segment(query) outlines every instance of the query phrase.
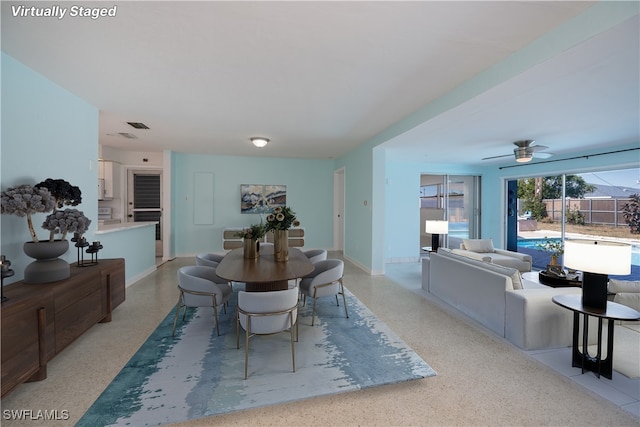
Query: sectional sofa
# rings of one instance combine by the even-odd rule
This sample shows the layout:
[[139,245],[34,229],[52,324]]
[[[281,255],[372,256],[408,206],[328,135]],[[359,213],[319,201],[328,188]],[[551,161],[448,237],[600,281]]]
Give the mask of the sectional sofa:
[[[423,259],[422,274],[422,286],[428,292],[519,347],[526,350],[572,346],[573,313],[553,303],[552,296],[563,294],[581,294],[581,288],[553,288],[534,282],[524,280],[517,269],[503,266],[457,254],[446,248],[439,248],[437,252]],[[595,343],[595,335],[589,339]]]

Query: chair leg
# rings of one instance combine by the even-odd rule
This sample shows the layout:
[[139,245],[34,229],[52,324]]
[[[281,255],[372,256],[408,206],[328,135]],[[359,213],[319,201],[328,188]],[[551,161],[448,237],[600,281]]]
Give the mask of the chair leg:
[[290,319],[290,337],[291,341],[292,361],[292,367],[294,373],[296,371],[295,364],[295,350],[294,341],[293,330],[294,326],[293,321],[293,315],[290,311],[289,315]]
[[316,300],[317,300],[314,296],[313,300],[312,317],[312,321],[311,326],[314,326],[315,317],[316,307]]
[[237,345],[237,349],[239,349],[239,342],[240,324],[240,317],[239,319],[240,314],[238,311],[236,314],[236,331]]
[[343,284],[340,281],[341,292],[343,299],[344,306],[345,310],[346,317],[349,318],[348,310],[347,306],[345,293]]
[[247,316],[246,324],[245,345],[245,381],[248,377],[248,358],[249,338],[249,333],[251,326],[251,317]]
[[180,295],[178,301],[176,309],[173,328],[172,332],[172,336],[176,335],[175,334],[176,327],[177,323],[177,320],[179,316],[179,311],[181,307],[180,304],[182,299],[182,295]]
[[215,324],[217,336],[220,336],[219,328],[218,315],[217,307],[215,304],[213,308],[214,310],[214,314]]

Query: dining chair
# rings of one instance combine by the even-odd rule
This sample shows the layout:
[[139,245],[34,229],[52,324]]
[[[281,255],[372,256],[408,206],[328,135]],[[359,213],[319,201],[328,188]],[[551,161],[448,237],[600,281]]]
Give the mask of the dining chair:
[[186,266],[180,268],[177,273],[178,279],[178,286],[180,293],[178,300],[174,322],[172,336],[174,336],[180,309],[184,307],[183,322],[188,307],[212,307],[214,311],[215,326],[217,335],[220,335],[219,328],[218,307],[222,306],[225,314],[227,303],[232,293],[231,287],[227,281],[216,275],[215,268],[204,266]]
[[263,292],[251,292],[239,291],[238,296],[236,322],[237,348],[240,349],[240,328],[245,329],[245,379],[248,379],[248,366],[249,338],[256,335],[269,335],[287,331],[290,333],[292,364],[293,373],[295,370],[294,325],[296,329],[295,341],[298,340],[297,320],[298,316],[298,288],[292,288],[287,290]]
[[328,259],[314,263],[314,271],[308,275],[302,278],[299,287],[301,293],[304,299],[302,304],[306,306],[306,300],[307,296],[312,297],[313,299],[312,321],[311,325],[314,325],[317,298],[328,296],[335,295],[337,305],[339,306],[338,294],[342,295],[346,317],[349,317],[343,283],[344,261],[337,259]]
[[311,249],[309,250],[303,251],[304,255],[314,264],[319,261],[322,261],[327,259],[327,250],[323,249]]
[[196,265],[203,266],[207,266],[215,268],[222,260],[224,258],[224,254],[208,253],[200,253],[196,255]]

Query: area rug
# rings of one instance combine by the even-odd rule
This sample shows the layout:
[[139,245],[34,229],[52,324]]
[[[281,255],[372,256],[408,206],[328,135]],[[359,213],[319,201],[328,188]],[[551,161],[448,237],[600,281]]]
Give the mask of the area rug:
[[235,328],[235,293],[226,314],[220,313],[220,336],[216,336],[211,308],[190,309],[185,322],[179,321],[175,336],[171,337],[174,315],[171,311],[148,339],[78,422],[77,426],[145,426],[171,423],[314,397],[434,376],[436,372],[354,296],[346,291],[350,318],[345,317],[344,308],[336,306],[335,299],[329,297],[318,300],[315,326],[311,326],[311,304],[300,308],[299,327],[299,340],[296,344],[296,373],[292,372],[290,342],[288,333],[251,338],[249,348],[249,379],[244,379],[244,342],[237,350]]

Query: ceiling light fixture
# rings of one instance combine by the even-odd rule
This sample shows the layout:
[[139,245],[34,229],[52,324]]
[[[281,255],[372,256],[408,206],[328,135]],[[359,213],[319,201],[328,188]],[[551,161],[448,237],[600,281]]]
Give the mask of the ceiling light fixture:
[[514,149],[515,158],[516,162],[521,163],[525,163],[531,161],[533,157],[533,152],[527,148],[525,147],[519,147]]
[[270,140],[268,138],[260,137],[253,137],[249,139],[251,140],[251,141],[256,147],[261,148],[265,147]]

